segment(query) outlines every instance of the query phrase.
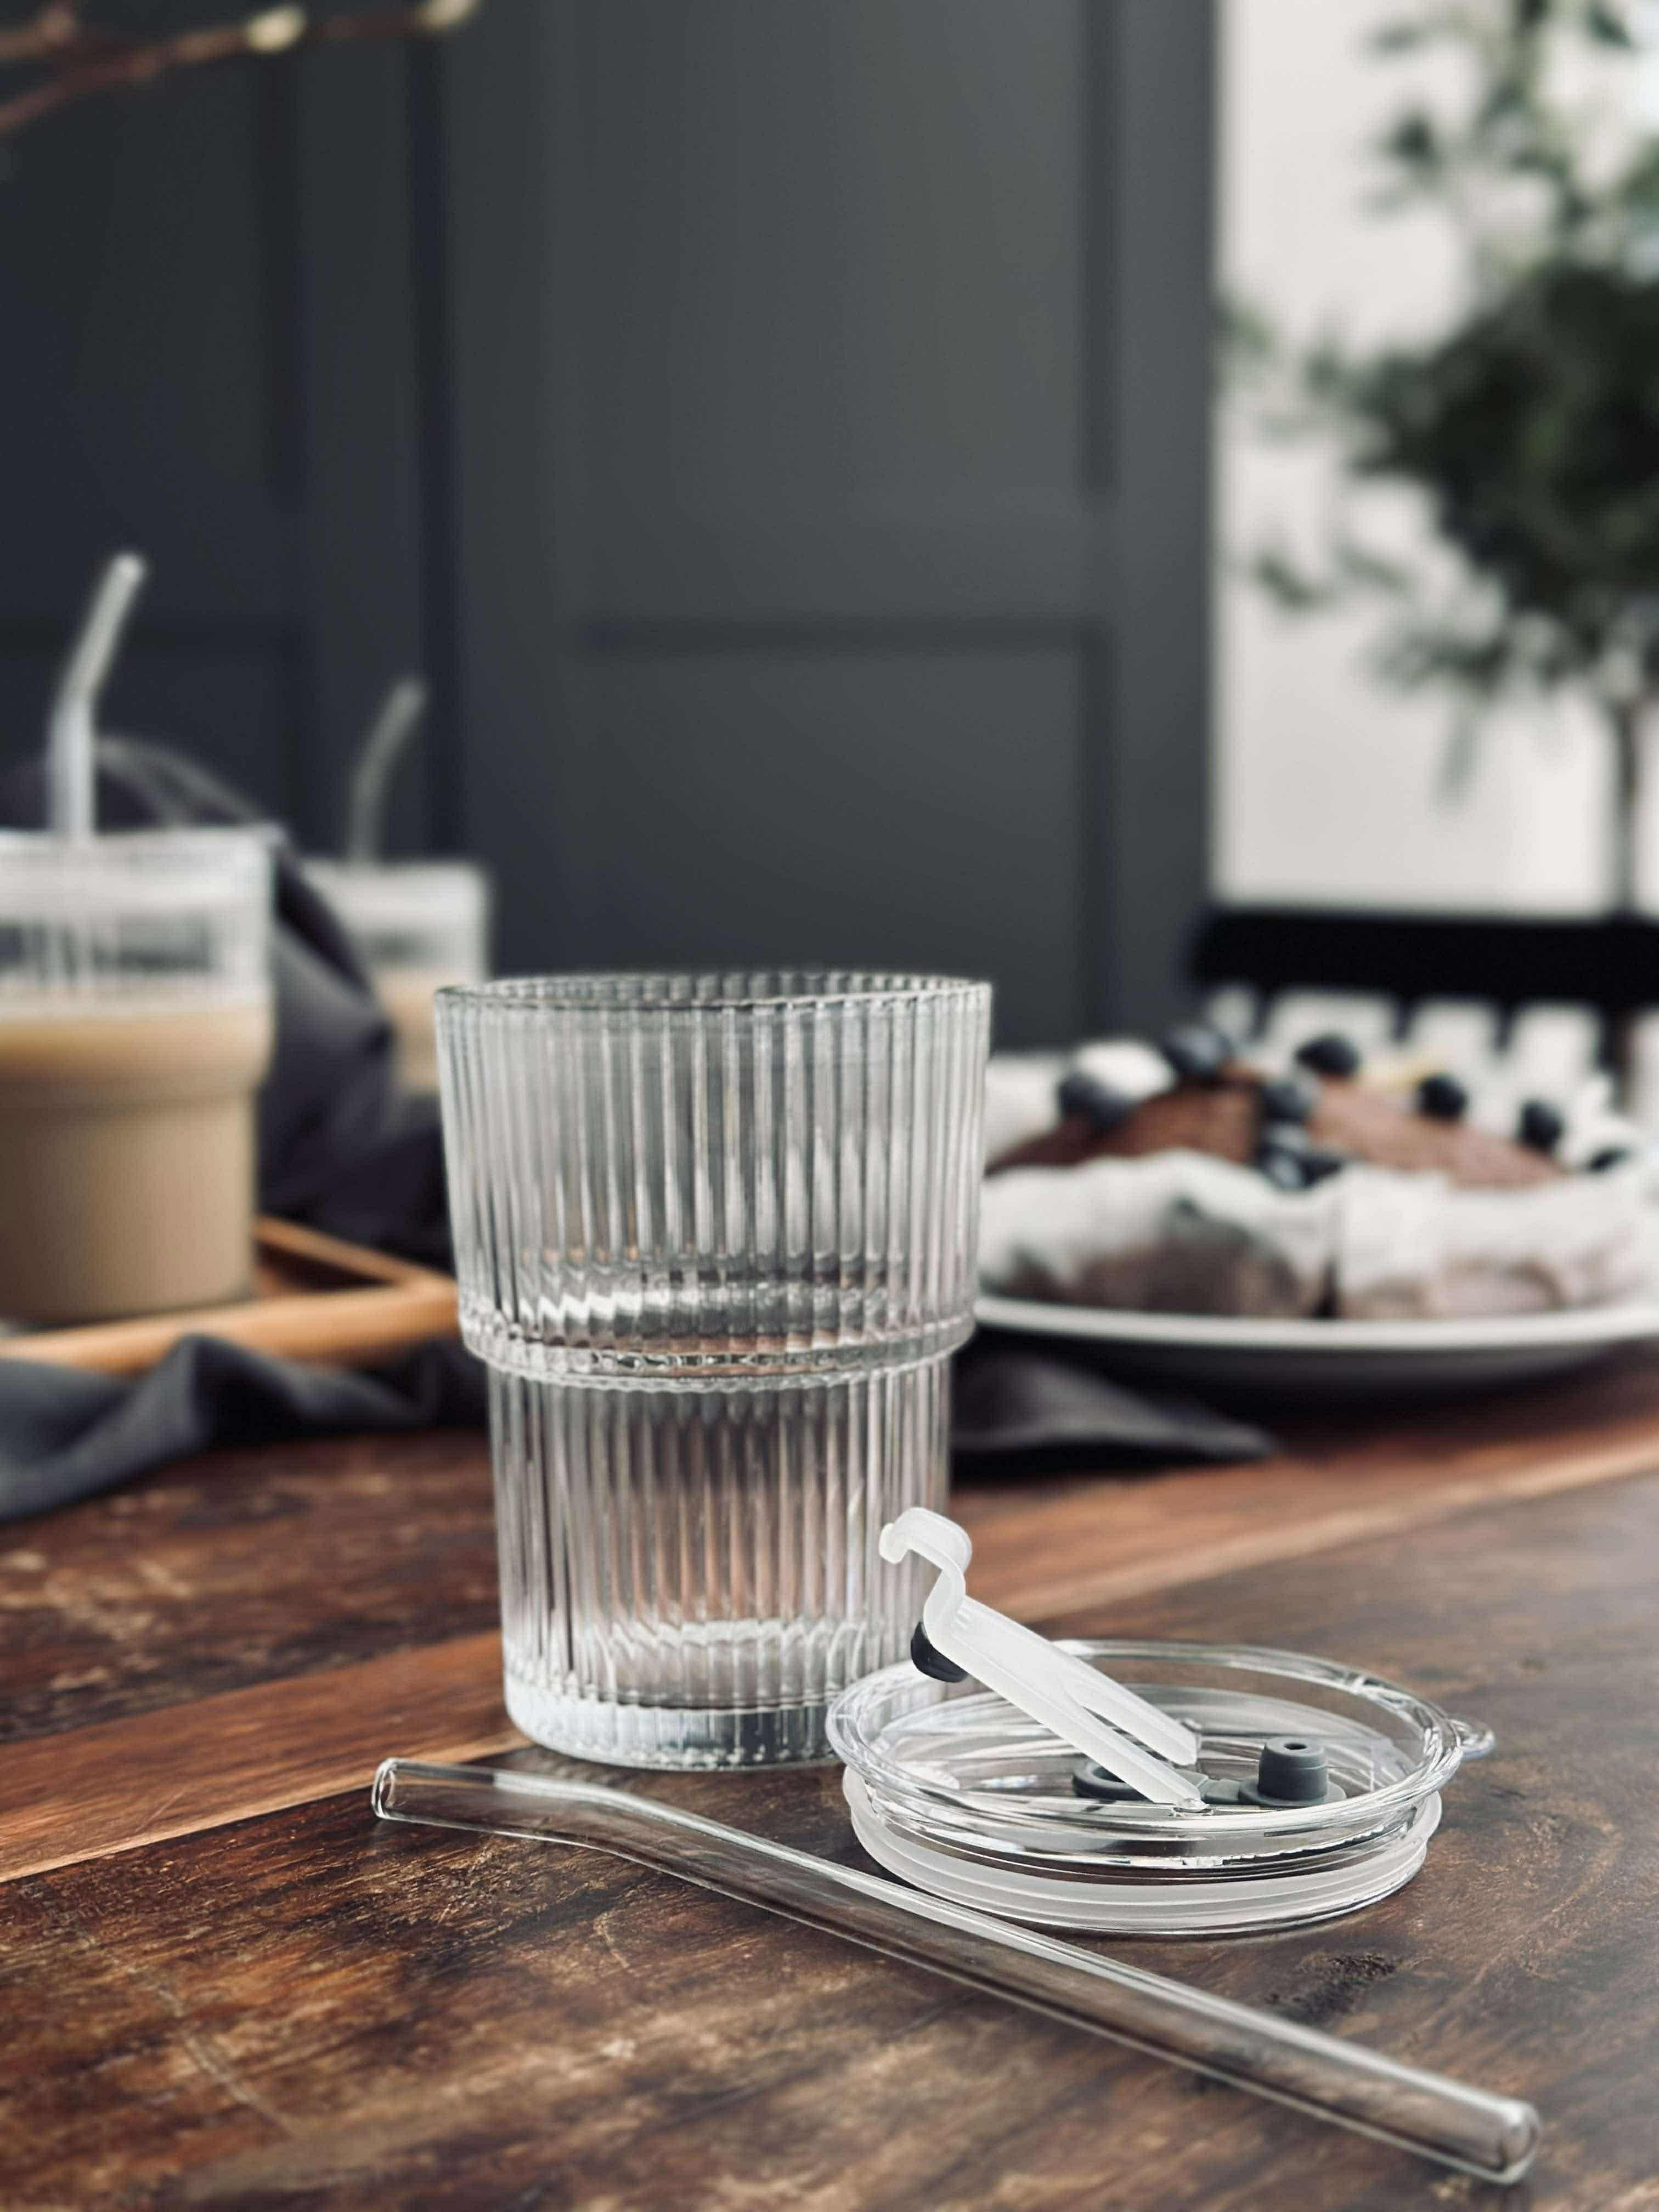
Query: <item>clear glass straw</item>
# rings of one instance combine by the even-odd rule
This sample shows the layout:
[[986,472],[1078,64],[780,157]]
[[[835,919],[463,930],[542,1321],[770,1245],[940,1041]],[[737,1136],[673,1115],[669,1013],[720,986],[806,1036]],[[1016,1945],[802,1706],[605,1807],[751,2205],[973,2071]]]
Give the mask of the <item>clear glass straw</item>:
[[1524,2174],[1538,2148],[1540,2123],[1532,2106],[1415,2069],[1262,2011],[623,1790],[520,1772],[387,1759],[375,1776],[371,1801],[378,1816],[598,1849],[830,1932],[1218,2080],[1487,2180],[1510,2184]]
[[428,687],[419,676],[406,675],[394,682],[383,700],[359,754],[350,787],[345,859],[354,866],[369,866],[380,859],[386,793],[392,774],[428,706]]
[[148,574],[147,563],[137,554],[126,550],[113,556],[101,573],[59,678],[47,734],[49,827],[59,836],[81,841],[91,836],[95,830],[95,711],[135,600]]

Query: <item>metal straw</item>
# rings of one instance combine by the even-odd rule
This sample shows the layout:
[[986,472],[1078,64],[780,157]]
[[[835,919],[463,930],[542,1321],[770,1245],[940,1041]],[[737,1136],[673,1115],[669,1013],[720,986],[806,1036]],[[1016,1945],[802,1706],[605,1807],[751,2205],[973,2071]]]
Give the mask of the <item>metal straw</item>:
[[1537,2149],[1540,2124],[1533,2106],[1420,2070],[1261,2011],[623,1790],[507,1771],[387,1759],[375,1776],[371,1801],[378,1816],[599,1849],[830,1932],[1236,2087],[1492,2182],[1513,2183],[1525,2172]]

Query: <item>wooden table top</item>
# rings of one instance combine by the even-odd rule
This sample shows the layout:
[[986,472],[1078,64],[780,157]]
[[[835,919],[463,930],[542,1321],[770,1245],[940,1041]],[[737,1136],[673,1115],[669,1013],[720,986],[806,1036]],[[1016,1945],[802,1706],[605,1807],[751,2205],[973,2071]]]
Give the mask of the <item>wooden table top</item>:
[[[385,1753],[553,1761],[520,1748],[499,1705],[493,1542],[484,1443],[466,1434],[280,1446],[191,1461],[102,1499],[0,1529],[0,2195],[7,2212],[94,2206],[729,2209],[729,2212],[1057,2212],[1066,2207],[1255,2211],[1470,2205],[1659,2212],[1659,1362],[1650,1359],[1497,1402],[1303,1425],[1261,1466],[964,1484],[954,1506],[975,1534],[975,1591],[1046,1628],[1276,1643],[1367,1663],[1497,1729],[1498,1752],[1457,1778],[1423,1874],[1399,1896],[1352,1918],[1265,1937],[1111,1943],[1112,1952],[1537,2103],[1547,2144],[1531,2181],[1508,2193],[1435,2170],[778,1920],[601,1856],[374,1823],[365,1785]],[[833,1771],[638,1778],[630,1786],[855,1863]]]

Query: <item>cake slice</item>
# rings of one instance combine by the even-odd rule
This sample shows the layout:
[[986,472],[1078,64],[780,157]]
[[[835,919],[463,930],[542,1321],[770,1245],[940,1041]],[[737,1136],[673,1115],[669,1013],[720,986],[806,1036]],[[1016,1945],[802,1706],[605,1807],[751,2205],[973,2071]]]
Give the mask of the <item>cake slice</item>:
[[1011,1295],[1147,1310],[1289,1317],[1430,1318],[1525,1312],[1610,1301],[1638,1293],[1647,1274],[1640,1176],[1630,1144],[1604,1144],[1580,1174],[1560,1160],[1565,1117],[1544,1101],[1527,1102],[1512,1138],[1473,1123],[1464,1088],[1448,1074],[1377,1081],[1342,1038],[1314,1039],[1287,1073],[1252,1068],[1218,1033],[1195,1024],[1152,1047],[1122,1042],[1083,1048],[1057,1077],[1046,1127],[1037,1127],[1036,1066],[1028,1064],[1017,1108],[1000,1117],[1005,1141],[990,1162],[983,1207],[981,1273],[988,1287]]

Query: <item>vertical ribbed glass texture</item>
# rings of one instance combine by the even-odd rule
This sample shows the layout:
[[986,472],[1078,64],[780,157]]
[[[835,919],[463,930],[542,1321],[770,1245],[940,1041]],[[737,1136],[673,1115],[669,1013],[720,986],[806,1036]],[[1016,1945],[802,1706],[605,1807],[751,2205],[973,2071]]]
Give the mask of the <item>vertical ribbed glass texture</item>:
[[118,831],[77,842],[42,832],[0,830],[0,1013],[89,1010],[233,1006],[268,1002],[272,853],[276,834],[258,826]]
[[445,1132],[465,1337],[489,1366],[508,1707],[520,1727],[556,1749],[646,1765],[732,1765],[823,1755],[823,1713],[839,1687],[902,1653],[916,1614],[917,1585],[876,1554],[879,1526],[908,1504],[942,1504],[946,1486],[947,1356],[971,1328],[988,987],[945,979],[828,973],[549,978],[445,991],[438,1001]]
[[978,984],[871,975],[778,975],[574,977],[447,989],[438,998],[445,1128],[464,1334],[489,1364],[546,1377],[831,1372],[931,1357],[961,1341],[969,1326],[976,1234],[981,1107],[990,990]]
[[790,1380],[782,1386],[590,1387],[493,1372],[490,1380],[507,1705],[514,1723],[535,1740],[574,1754],[641,1765],[735,1765],[824,1756],[826,1709],[842,1687],[903,1655],[925,1592],[911,1569],[887,1566],[876,1550],[880,1526],[910,1504],[946,1503],[948,1362],[941,1359],[843,1380]]

